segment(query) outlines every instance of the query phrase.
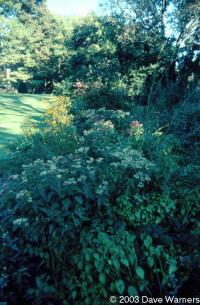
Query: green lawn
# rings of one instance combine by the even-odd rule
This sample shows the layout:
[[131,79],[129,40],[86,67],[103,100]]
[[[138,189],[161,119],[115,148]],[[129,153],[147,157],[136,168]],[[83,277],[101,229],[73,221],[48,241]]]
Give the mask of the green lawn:
[[0,160],[3,160],[7,155],[9,151],[9,146],[15,142],[22,134],[22,127],[24,123],[28,120],[37,120],[44,111],[46,105],[41,101],[48,98],[51,96],[45,95],[18,94],[0,94]]

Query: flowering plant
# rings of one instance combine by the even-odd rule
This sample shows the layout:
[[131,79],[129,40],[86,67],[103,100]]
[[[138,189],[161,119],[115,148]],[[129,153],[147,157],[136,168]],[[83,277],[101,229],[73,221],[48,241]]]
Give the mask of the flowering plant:
[[133,135],[137,141],[138,140],[141,139],[142,135],[143,137],[144,132],[144,128],[142,123],[136,120],[134,121],[132,121],[130,125],[130,135]]

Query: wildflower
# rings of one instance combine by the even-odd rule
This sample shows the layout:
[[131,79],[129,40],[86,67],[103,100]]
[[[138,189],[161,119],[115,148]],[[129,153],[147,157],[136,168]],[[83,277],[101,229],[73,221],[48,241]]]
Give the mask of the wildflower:
[[24,196],[25,192],[26,191],[22,190],[20,192],[16,194],[16,199],[19,199]]
[[110,167],[111,166],[115,168],[118,168],[120,166],[120,162],[114,162],[110,163]]
[[92,164],[94,162],[94,158],[90,157],[89,160],[86,161],[87,164]]
[[62,156],[58,156],[57,159],[57,161],[64,161],[66,159]]
[[100,157],[97,159],[96,160],[97,163],[101,163],[103,160],[104,159]]
[[0,191],[0,195],[4,194],[8,189],[8,188],[7,184],[3,184],[2,187],[2,189]]
[[32,197],[29,195],[28,194],[27,202],[31,203],[32,201],[33,203]]
[[81,165],[80,164],[77,164],[73,165],[73,168],[76,169],[80,169],[81,167]]
[[52,171],[56,170],[56,168],[55,164],[52,164],[50,167],[51,172]]
[[85,175],[81,175],[77,180],[79,182],[85,183],[83,182],[85,182],[87,177]]
[[9,176],[9,180],[16,180],[20,177],[18,176],[20,175],[17,174]]
[[[87,153],[89,151],[89,147],[80,147],[78,150],[79,153]],[[85,129],[84,133],[86,131]]]
[[68,186],[69,185],[76,184],[76,180],[73,178],[69,178],[68,181],[64,181],[63,184],[63,186]]
[[132,121],[131,123],[131,127],[134,128],[138,128],[143,127],[143,124],[136,120],[137,121]]
[[108,186],[108,182],[104,180],[102,184],[100,185],[99,186],[96,192],[98,195],[101,195],[106,192]]
[[91,135],[89,134],[93,133],[94,130],[92,129],[88,129],[90,130],[84,130],[83,134],[84,132],[84,136]]
[[132,121],[130,125],[131,129],[130,127],[130,135],[134,135],[136,140],[139,140],[144,133],[144,131],[143,124],[138,121]]
[[47,173],[47,171],[42,171],[40,174],[40,176],[45,176]]
[[28,223],[28,219],[24,217],[20,218],[18,218],[13,221],[13,225],[18,225],[19,226],[24,224],[27,225]]
[[[28,165],[25,165],[25,164],[22,165],[22,168],[27,169],[32,167],[32,163],[28,164]],[[34,161],[35,164],[37,162],[37,160],[36,161]],[[39,159],[38,159],[39,160]]]
[[94,126],[98,127],[102,127],[108,129],[114,129],[114,125],[113,125],[112,121],[108,120],[107,121],[101,120],[99,121],[95,123],[94,122]]
[[85,87],[84,83],[79,80],[77,80],[75,84],[75,88],[79,90],[86,88]]
[[[38,159],[34,161],[34,164],[38,165],[43,164],[43,160],[39,159]],[[27,165],[23,167],[28,167],[30,165]]]
[[24,199],[28,201],[27,202],[31,203],[32,202],[32,198],[28,190],[21,190],[20,192],[16,194],[16,200],[18,200],[23,199],[24,201]]

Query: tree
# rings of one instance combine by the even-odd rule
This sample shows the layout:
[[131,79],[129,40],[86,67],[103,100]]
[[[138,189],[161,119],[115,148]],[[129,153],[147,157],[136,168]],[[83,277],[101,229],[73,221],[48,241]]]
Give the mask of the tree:
[[63,20],[53,17],[45,7],[46,6],[43,6],[35,8],[35,16],[25,12],[18,17],[11,18],[5,17],[1,17],[1,45],[0,49],[1,69],[8,67],[12,70],[11,75],[11,81],[17,83],[23,90],[27,91],[27,85],[35,90],[51,90],[52,88],[53,81],[61,79],[61,66],[66,54],[65,41],[65,29]]
[[46,1],[47,0],[7,0],[9,1],[0,0],[0,14],[5,16],[16,15],[18,16],[24,13],[24,12],[29,13],[29,14],[34,13],[36,7],[40,6],[41,5],[45,5]]
[[[200,10],[199,1],[195,0],[128,0],[109,0],[106,4],[114,18],[124,24],[122,34],[119,34],[120,38],[119,49],[119,59],[125,69],[125,73],[132,68],[132,74],[136,76],[133,80],[134,84],[138,75],[140,81],[142,76],[146,80],[142,90],[144,96],[148,97],[148,105],[152,100],[156,101],[156,95],[160,87],[169,85],[176,82],[176,86],[180,86],[180,88],[187,87],[188,78],[191,73],[199,71],[199,40]],[[184,78],[182,74],[186,74]],[[177,90],[180,92],[185,90]]]

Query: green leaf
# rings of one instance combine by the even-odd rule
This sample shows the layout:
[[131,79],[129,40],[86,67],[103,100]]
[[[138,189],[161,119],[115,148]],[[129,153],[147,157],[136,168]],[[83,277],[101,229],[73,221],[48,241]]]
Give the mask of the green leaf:
[[102,271],[102,264],[100,260],[95,260],[94,263],[95,266],[99,273],[100,272]]
[[135,269],[137,275],[140,279],[144,280],[144,269],[141,267],[140,266],[136,267],[136,271]]
[[129,267],[129,263],[127,259],[125,258],[121,258],[121,263],[127,267]]
[[75,300],[77,295],[77,291],[74,290],[72,293],[72,299]]
[[175,260],[173,260],[170,262],[169,269],[169,275],[172,275],[175,271],[176,273],[177,267],[177,265]]
[[129,286],[128,288],[128,292],[129,296],[138,296],[139,295],[136,288],[133,286]]
[[166,275],[164,275],[162,279],[162,286],[168,285],[167,284],[169,281],[169,277]]
[[106,275],[103,273],[99,275],[99,279],[100,283],[104,285],[106,282]]
[[83,261],[81,259],[78,263],[78,268],[81,269],[83,268]]
[[49,234],[51,235],[54,229],[54,225],[50,224],[49,229]]
[[152,243],[152,238],[149,236],[147,236],[144,241],[144,244],[148,249]]
[[65,209],[69,209],[70,205],[71,205],[71,201],[68,199],[66,199],[62,201],[62,203]]
[[91,258],[91,256],[89,252],[90,251],[85,251],[85,258],[87,262],[89,262]]
[[150,268],[154,265],[154,261],[152,257],[149,256],[147,259],[147,263]]
[[129,261],[131,265],[133,265],[135,261],[136,257],[135,258],[135,254],[131,254],[133,255],[129,255]]
[[78,227],[80,224],[80,220],[77,218],[73,216],[72,215],[73,222],[75,227]]
[[120,268],[120,264],[118,259],[116,258],[114,258],[113,262],[113,266],[114,266],[117,272],[119,272]]
[[85,304],[88,305],[92,304],[91,303],[91,299],[87,297],[85,300]]
[[74,212],[81,220],[83,217],[84,210],[81,208],[76,208]]
[[115,282],[115,286],[117,290],[120,294],[124,294],[123,293],[125,289],[125,286],[124,281],[120,279],[121,280],[119,280]]
[[100,259],[99,254],[98,253],[94,253],[93,255],[95,259],[95,260],[99,261]]
[[115,283],[112,282],[110,285],[110,291],[113,292],[115,291]]
[[83,202],[82,198],[79,196],[75,196],[75,200],[80,204],[84,203]]

